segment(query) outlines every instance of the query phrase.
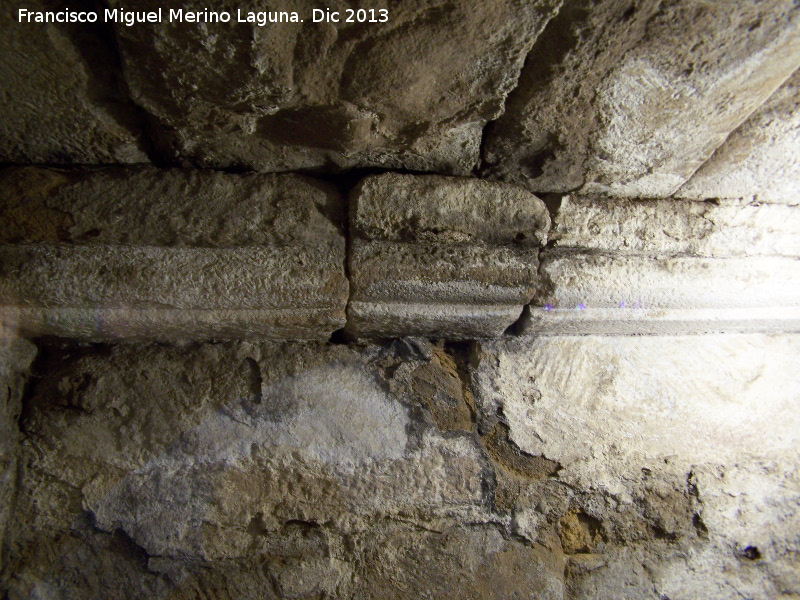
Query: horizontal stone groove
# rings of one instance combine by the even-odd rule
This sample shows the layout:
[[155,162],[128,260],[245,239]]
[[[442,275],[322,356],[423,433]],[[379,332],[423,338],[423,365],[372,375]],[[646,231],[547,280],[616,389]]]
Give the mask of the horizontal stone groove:
[[107,169],[85,173],[13,167],[0,173],[0,306],[5,329],[28,336],[51,335],[82,339],[216,339],[325,340],[342,327],[350,338],[422,336],[456,340],[497,338],[516,322],[515,331],[526,335],[672,333],[703,331],[800,331],[800,235],[792,206],[657,200],[613,200],[565,195],[551,217],[543,202],[531,193],[508,184],[453,177],[387,174],[365,177],[346,198],[322,182],[293,175],[242,175],[147,168]]

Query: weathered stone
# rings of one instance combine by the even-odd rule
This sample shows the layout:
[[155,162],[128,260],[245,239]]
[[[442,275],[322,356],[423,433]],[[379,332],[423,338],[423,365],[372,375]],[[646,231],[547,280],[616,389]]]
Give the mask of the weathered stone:
[[795,224],[794,206],[752,204],[740,201],[700,202],[665,200],[614,200],[582,196],[564,196],[556,210],[550,238],[552,248],[540,255],[542,283],[534,304],[523,320],[526,332],[544,334],[610,333],[614,334],[702,332],[707,331],[795,331],[800,329],[800,231]]
[[[127,83],[134,101],[156,119],[163,149],[182,162],[215,167],[246,167],[268,172],[313,167],[370,165],[469,174],[477,163],[483,125],[500,114],[506,95],[513,88],[532,43],[560,4],[560,0],[501,0],[479,5],[463,0],[448,3],[438,0],[424,4],[404,2],[366,12],[373,22],[346,22],[349,10],[363,8],[351,2],[334,2],[326,7],[339,13],[340,22],[312,22],[312,9],[320,8],[316,2],[297,2],[290,6],[269,6],[270,10],[292,9],[303,22],[274,24],[236,23],[237,15],[267,9],[260,1],[224,6],[233,13],[232,23],[191,26],[178,22],[115,26]],[[146,1],[136,6],[138,10],[190,9],[183,3]]]
[[800,202],[800,159],[797,155],[797,149],[800,145],[800,71],[798,71],[781,87],[744,123],[728,137],[711,158],[677,192],[677,197],[690,198],[753,198],[759,202],[775,202],[796,205]]
[[20,331],[28,337],[44,335],[91,341],[130,340],[186,341],[199,340],[263,339],[282,340],[307,339],[328,339],[332,333],[344,325],[343,309],[337,309],[333,317],[329,314],[331,309],[296,308],[292,309],[170,309],[146,306],[123,308],[16,307],[2,307],[20,326]]
[[343,202],[331,187],[314,179],[300,176],[233,175],[206,171],[174,169],[162,170],[149,167],[106,168],[84,171],[71,171],[25,167],[0,170],[0,242],[4,244],[50,242],[143,246],[222,248],[247,246],[336,245],[330,238],[333,226],[342,227]]
[[336,192],[310,179],[293,176],[235,175],[147,169],[93,171],[82,175],[37,169],[11,169],[4,172],[0,210],[3,216],[0,279],[0,299],[25,335],[50,334],[89,339],[117,338],[200,339],[215,337],[262,337],[276,339],[327,338],[343,325],[348,286],[344,273],[344,238],[340,231],[342,206]]
[[105,533],[94,528],[88,516],[83,515],[69,524],[69,529],[57,539],[26,547],[23,561],[29,568],[15,572],[13,582],[7,589],[9,600],[23,600],[31,598],[61,598],[70,599],[112,597],[120,599],[138,598],[167,599],[173,586],[164,575],[148,570],[148,558],[123,532]]
[[[387,347],[264,343],[207,344],[175,348],[157,345],[46,349],[26,399],[21,486],[8,555],[9,599],[38,596],[88,597],[95,588],[119,597],[193,598],[197,591],[220,598],[336,598],[419,597],[676,598],[772,597],[798,590],[793,550],[798,532],[797,421],[794,417],[798,382],[792,368],[800,336],[748,336],[515,339],[470,346],[435,345],[420,339],[397,340]],[[480,444],[464,419],[433,405],[467,404],[476,413]]]
[[619,333],[676,333],[730,331],[800,331],[800,263],[796,259],[780,257],[760,257],[715,259],[682,257],[619,256],[568,251],[547,251],[542,258],[540,274],[547,281],[525,319],[524,332],[534,334]]
[[589,5],[579,0],[570,0],[536,42],[516,89],[509,97],[506,110],[488,135],[483,154],[490,174],[539,192],[576,190],[632,197],[664,197],[672,195],[713,153],[800,65],[800,8],[790,0],[748,1],[731,5],[694,0],[675,2],[607,0]]
[[350,262],[355,297],[388,302],[404,298],[426,300],[430,303],[494,304],[522,305],[531,297],[536,279],[538,249],[522,250],[508,246],[491,246],[483,243],[447,245],[354,240],[352,247]]
[[353,290],[348,308],[348,329],[353,335],[385,337],[420,335],[456,339],[498,336],[519,317],[523,305],[531,298],[536,286],[539,245],[545,244],[550,222],[546,207],[539,199],[525,191],[503,184],[430,176],[419,177],[390,174],[368,178],[351,195],[351,232],[355,236],[350,245],[349,273]]
[[356,336],[387,338],[408,335],[423,335],[433,338],[457,340],[498,337],[521,316],[522,305],[504,305],[448,304],[437,302],[432,304],[405,302],[378,302],[353,300],[347,306],[347,331]]
[[[62,3],[52,0],[9,0],[0,16],[0,27],[4,33],[0,42],[0,80],[4,81],[0,105],[3,117],[0,123],[0,162],[65,164],[128,163],[149,162],[144,150],[140,121],[135,107],[120,89],[120,74],[115,65],[113,44],[108,41],[104,25],[83,23],[67,24],[19,22],[18,10],[41,11],[63,10]],[[95,5],[85,0],[69,4],[72,11],[95,10]]]
[[[567,582],[568,598],[576,600],[592,600],[596,598],[613,598],[617,600],[661,600],[665,597],[659,594],[648,570],[649,564],[647,553],[636,549],[624,548],[610,556],[583,554],[577,555],[568,561],[566,578]],[[689,597],[679,595],[674,597],[683,600],[688,600]]]
[[557,519],[565,551],[579,552],[568,559],[566,585],[571,598],[726,598],[739,595],[764,599],[798,592],[796,542],[800,526],[797,509],[800,486],[798,471],[796,400],[800,382],[792,365],[800,343],[800,336],[719,335],[678,337],[571,337],[504,340],[483,345],[480,365],[475,375],[477,407],[483,420],[501,420],[508,428],[510,439],[527,453],[559,461],[557,481],[567,489],[569,510],[564,509],[563,500],[539,484],[537,495],[516,500],[541,521]]
[[783,333],[800,332],[800,308],[794,307],[717,308],[644,308],[630,307],[602,308],[581,308],[579,303],[575,308],[558,309],[531,306],[530,311],[522,316],[522,330],[529,335],[664,335],[699,334],[720,332],[737,333]]
[[[380,366],[386,355],[377,348],[354,349],[341,346],[236,343],[202,345],[180,349],[158,346],[99,347],[74,355],[52,349],[44,366],[49,374],[32,387],[25,416],[23,487],[16,513],[17,529],[11,554],[16,594],[35,588],[59,589],[67,562],[53,559],[63,547],[63,534],[72,524],[88,520],[95,529],[86,544],[103,544],[103,535],[120,535],[149,559],[147,569],[161,574],[180,587],[203,578],[203,570],[233,568],[232,581],[258,579],[258,573],[235,575],[257,556],[278,583],[279,597],[303,597],[315,591],[348,598],[354,563],[369,571],[390,567],[401,573],[406,559],[399,555],[392,564],[385,564],[351,539],[375,540],[394,521],[435,530],[461,523],[493,523],[486,494],[486,462],[470,434],[447,435],[410,413],[405,397],[391,392],[393,376]],[[480,530],[458,542],[471,545],[476,563],[516,556],[519,561],[541,560],[538,554],[512,544],[510,548],[497,534],[498,548],[485,552]],[[99,556],[90,553],[78,573],[102,570]]]
[[[797,471],[797,455],[783,460],[736,461],[736,464],[698,466],[692,470],[690,484],[699,496],[700,504],[697,518],[711,544],[695,556],[677,557],[655,570],[658,592],[671,598],[707,597],[715,600],[729,598],[732,592],[754,598],[772,598],[797,595],[800,591],[800,580],[797,567],[797,533],[800,522],[800,477]],[[763,445],[753,450],[758,453],[764,449]]]
[[514,243],[526,246],[543,246],[547,241],[550,219],[546,206],[533,195],[516,187],[475,179],[385,174],[363,179],[351,195],[351,229],[354,234],[365,239],[393,241],[443,242],[467,242],[482,241],[500,245]]
[[491,459],[494,467],[495,479],[493,492],[494,506],[499,513],[512,515],[513,532],[532,542],[538,542],[542,527],[546,524],[545,516],[533,508],[537,503],[525,501],[532,497],[552,496],[552,494],[539,489],[533,484],[556,474],[561,467],[558,463],[542,456],[532,455],[521,450],[508,436],[508,428],[504,423],[498,422],[481,438],[481,442]]
[[800,210],[789,206],[759,204],[735,201],[711,202],[697,202],[666,200],[625,200],[571,195],[563,197],[553,221],[553,228],[550,234],[551,246],[555,248],[570,248],[619,256],[637,254],[728,258],[754,256],[777,256],[800,257]]
[[471,431],[474,425],[473,421],[474,401],[469,390],[465,386],[460,374],[458,365],[448,353],[438,348],[432,348],[429,361],[415,367],[410,374],[411,387],[415,398],[430,412],[439,431]]
[[555,560],[544,549],[527,547],[517,541],[504,539],[500,532],[490,527],[470,529],[453,528],[444,532],[432,531],[421,532],[406,528],[367,542],[369,552],[373,557],[362,575],[366,585],[356,590],[353,597],[359,599],[387,598],[387,589],[395,598],[440,598],[445,599],[478,598],[489,600],[526,597],[547,600],[560,600],[564,598],[563,579],[563,561]]
[[[26,378],[36,353],[36,347],[28,341],[12,337],[14,332],[5,330],[6,323],[0,319],[0,558],[1,564],[6,554],[7,533],[16,501],[18,482],[18,463],[20,451],[20,433],[18,423],[22,408],[21,401]],[[4,566],[0,564],[0,585],[5,586],[6,575]]]
[[[701,336],[649,337],[579,337],[516,339],[485,344],[478,377],[483,410],[493,415],[500,407],[510,427],[510,437],[523,451],[556,460],[565,468],[559,474],[595,469],[609,474],[635,455],[652,462],[664,457],[677,457],[690,463],[724,463],[746,457],[794,456],[798,427],[797,418],[791,411],[799,382],[790,365],[800,340],[800,336],[720,335]],[[702,368],[692,368],[702,355]],[[569,405],[569,411],[557,409]]]

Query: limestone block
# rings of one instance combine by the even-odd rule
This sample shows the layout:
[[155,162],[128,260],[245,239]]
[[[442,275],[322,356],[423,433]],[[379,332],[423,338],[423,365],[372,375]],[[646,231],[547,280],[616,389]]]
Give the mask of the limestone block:
[[800,479],[794,460],[791,464],[776,460],[742,461],[738,464],[704,466],[692,471],[690,484],[701,496],[700,517],[704,527],[715,534],[709,537],[713,543],[688,562],[677,557],[659,569],[656,585],[661,593],[676,598],[688,598],[699,594],[717,600],[728,598],[731,588],[754,598],[797,594],[800,589],[796,559],[791,559],[792,551],[785,551],[796,544],[800,499]]
[[580,0],[568,1],[537,41],[517,87],[509,97],[506,111],[488,133],[484,155],[488,173],[540,193],[579,190],[629,197],[666,197],[674,194],[714,152],[800,65],[800,8],[790,0],[770,0],[766,2],[709,3],[704,0],[687,0],[676,2],[605,0],[588,5]]
[[45,334],[90,339],[122,338],[201,339],[217,337],[262,337],[276,339],[326,339],[343,325],[348,286],[344,273],[344,239],[339,229],[342,208],[337,194],[312,180],[293,176],[236,175],[151,169],[113,169],[77,174],[29,168],[3,172],[0,238],[0,300],[27,336]]
[[[545,456],[562,464],[557,480],[578,492],[570,504],[589,546],[568,557],[566,586],[572,598],[684,598],[775,597],[798,590],[794,549],[799,530],[797,511],[799,494],[797,401],[800,382],[793,366],[800,342],[798,335],[712,335],[702,336],[516,338],[484,344],[475,380],[479,411],[487,419],[504,419],[512,440],[526,453]],[[549,515],[555,498],[538,496],[539,515]],[[568,540],[567,515],[561,521],[562,543]],[[643,541],[652,530],[659,531],[663,541]]]
[[550,221],[545,205],[532,194],[511,186],[467,179],[388,174],[365,179],[352,194],[350,214],[352,238],[348,260],[352,291],[348,312],[348,331],[356,336],[390,337],[408,335],[438,336],[454,339],[498,336],[519,317],[522,306],[532,297],[537,281],[538,247],[546,242]]
[[552,308],[532,306],[522,319],[522,330],[529,335],[665,335],[700,334],[717,332],[742,333],[773,333],[800,332],[800,307],[713,308],[641,308],[637,307],[593,308],[581,308],[579,304],[572,308]]
[[670,456],[684,465],[726,463],[742,458],[775,459],[797,457],[798,415],[794,410],[800,381],[791,366],[800,342],[799,335],[720,334],[703,336],[587,337],[574,336],[507,339],[485,344],[477,379],[484,411],[493,415],[500,406],[510,428],[510,436],[525,452],[554,459],[576,477],[609,475],[619,469],[626,469],[631,458],[654,462]]
[[439,300],[431,305],[417,302],[379,302],[354,300],[349,303],[347,311],[347,330],[356,336],[384,338],[415,335],[441,339],[463,340],[482,338],[498,337],[512,324],[519,319],[522,312],[522,304],[511,305],[499,304],[490,306],[473,304],[446,304]]
[[364,297],[376,302],[382,301],[389,302],[404,298],[418,299],[422,303],[434,304],[438,301],[465,304],[497,304],[520,305],[531,299],[531,284],[536,280],[538,248],[520,250],[506,246],[492,246],[482,243],[437,246],[415,243],[355,240],[351,252],[351,274],[356,282],[354,290],[357,297]]
[[525,320],[525,332],[535,334],[609,333],[613,334],[733,331],[800,331],[800,261],[794,258],[762,257],[715,259],[688,257],[619,256],[568,251],[549,251],[542,257],[541,274],[546,281]]
[[[353,569],[362,569],[361,586],[377,589],[383,571],[405,572],[409,555],[376,556],[371,544],[391,536],[395,526],[413,531],[446,531],[465,523],[448,547],[465,549],[476,564],[540,564],[543,553],[504,541],[488,508],[486,459],[470,432],[444,433],[409,408],[412,398],[398,388],[385,360],[401,361],[384,348],[316,344],[239,342],[174,346],[131,344],[52,352],[52,369],[30,391],[25,421],[24,487],[17,510],[19,527],[10,562],[14,590],[20,598],[33,589],[50,588],[84,597],[94,571],[108,572],[104,560],[123,572],[145,555],[147,568],[179,589],[211,575],[253,580],[267,572],[286,598],[316,589],[334,597],[352,597]],[[88,551],[112,534],[129,541],[112,557]],[[421,540],[415,547],[447,565],[447,556]],[[81,539],[85,563],[75,565],[68,550]],[[113,583],[114,597],[135,597],[140,590]],[[558,573],[532,573],[525,581],[544,580],[557,587]],[[81,518],[93,524],[91,533],[82,533]],[[421,359],[405,359],[405,366],[427,364]],[[251,597],[273,598],[262,590]]]
[[620,255],[677,255],[713,258],[760,256],[800,257],[800,212],[794,207],[735,201],[711,202],[697,202],[666,200],[631,200],[571,195],[563,197],[555,217],[550,239],[554,248],[571,248]]
[[[197,25],[167,21],[170,9],[201,10],[200,5],[149,0],[137,4],[136,11],[163,9],[165,22],[115,26],[127,85],[134,101],[153,117],[162,151],[185,164],[213,167],[236,167],[267,171],[284,171],[315,167],[379,166],[468,175],[477,164],[483,126],[502,112],[504,100],[515,85],[525,59],[538,34],[560,5],[562,0],[498,0],[480,4],[469,0],[378,3],[372,7],[341,0],[325,5],[341,19],[313,22],[313,9],[320,9],[319,3],[308,0],[270,7],[257,0],[223,5],[232,15],[231,24],[209,23]],[[250,13],[267,19],[282,10],[296,11],[298,23],[238,23]],[[374,22],[358,22],[361,15]],[[349,11],[370,8],[363,14]],[[115,0],[111,7],[124,6]]]
[[[0,80],[4,81],[0,105],[3,117],[0,123],[0,162],[60,164],[135,163],[149,162],[143,146],[142,126],[135,107],[121,91],[119,70],[109,58],[115,51],[108,41],[102,24],[47,24],[19,22],[18,9],[33,11],[63,10],[62,3],[51,0],[8,0],[0,17],[0,28],[4,33],[0,42]],[[76,12],[83,9],[73,4],[69,7]]]
[[800,147],[800,71],[798,71],[736,130],[705,164],[678,191],[677,196],[685,198],[728,198],[751,197],[760,202],[775,202],[795,205],[800,203],[800,159],[797,152]]

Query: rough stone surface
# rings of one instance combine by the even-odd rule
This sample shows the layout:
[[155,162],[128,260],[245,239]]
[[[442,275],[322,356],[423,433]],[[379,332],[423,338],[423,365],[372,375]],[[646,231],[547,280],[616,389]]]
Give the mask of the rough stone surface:
[[[162,24],[17,24],[14,0],[1,17],[0,172],[0,598],[7,599],[287,600],[376,599],[706,600],[800,598],[800,333],[800,290],[797,153],[800,1],[796,0],[493,0],[400,0],[367,5],[333,0],[328,10],[387,9],[387,23],[310,23],[311,3],[218,2],[214,10],[298,10],[306,23],[169,23],[169,8],[206,9],[198,2],[143,0],[134,9],[166,12]],[[76,0],[69,10],[121,10],[122,0]],[[33,0],[24,9],[66,9],[65,3]],[[747,330],[757,335],[674,335]]]
[[614,257],[599,255],[574,255],[567,253],[546,254],[542,268],[555,290],[543,298],[555,306],[574,307],[581,303],[602,308],[611,308],[619,306],[664,308],[725,307],[795,306],[797,301],[797,287],[800,280],[800,263],[792,259],[773,258],[757,259],[719,259],[715,260],[684,258]]
[[494,304],[490,306],[471,304],[453,304],[437,299],[436,303],[428,304],[413,302],[378,302],[353,300],[348,304],[346,331],[356,337],[387,338],[408,335],[417,335],[440,339],[464,340],[498,337],[522,315],[523,305]]
[[789,206],[773,205],[739,201],[697,202],[666,200],[630,200],[571,195],[562,197],[550,235],[551,247],[580,249],[618,255],[633,255],[637,254],[728,258],[754,256],[775,256],[800,257],[800,222],[798,209]]
[[101,581],[113,597],[189,597],[193,588],[258,598],[385,597],[387,585],[395,589],[395,597],[470,597],[507,598],[526,590],[540,592],[543,598],[562,598],[563,563],[545,547],[530,547],[511,538],[491,511],[490,466],[473,434],[470,415],[446,435],[436,427],[453,403],[466,404],[457,361],[443,348],[412,340],[386,348],[284,344],[210,344],[179,349],[160,346],[97,347],[81,351],[49,348],[41,361],[43,376],[32,389],[26,406],[23,480],[10,555],[10,598],[20,598],[50,592],[65,597],[83,597]]
[[338,193],[330,186],[308,177],[247,174],[236,175],[207,171],[145,167],[106,168],[81,171],[26,167],[4,169],[0,174],[0,241],[6,244],[53,242],[83,244],[208,248],[223,248],[249,246],[334,245],[339,240],[330,240],[331,233],[342,227],[343,205]]
[[[196,28],[182,23],[140,24],[135,27],[115,26],[126,79],[133,100],[153,117],[162,151],[180,162],[213,167],[246,167],[268,172],[314,167],[372,165],[468,175],[477,164],[483,126],[501,113],[506,95],[513,89],[526,56],[536,38],[560,4],[560,0],[500,0],[479,5],[465,0],[423,2],[376,3],[373,8],[389,10],[386,23],[345,23],[347,9],[365,8],[357,3],[339,1],[326,5],[332,11],[339,11],[343,22],[311,22],[312,10],[320,5],[307,1],[268,7],[272,10],[295,10],[304,22],[275,24],[211,23]],[[146,1],[137,5],[137,10],[202,9],[200,4]],[[218,5],[235,14],[266,10],[262,2]]]
[[479,425],[486,429],[499,420],[508,430],[510,439],[524,452],[559,462],[558,482],[565,487],[560,495],[519,495],[514,508],[522,526],[560,512],[560,539],[567,555],[566,584],[570,598],[772,598],[799,594],[797,539],[800,531],[797,406],[800,381],[792,365],[800,343],[798,336],[724,335],[696,337],[595,337],[519,339],[484,345],[475,378]]
[[20,489],[9,531],[4,584],[10,598],[112,596],[116,598],[371,598],[653,598],[769,598],[800,593],[796,554],[799,520],[797,376],[793,367],[799,336],[721,335],[659,338],[519,338],[487,343],[435,345],[421,338],[402,338],[384,346],[254,343],[42,347],[24,404]]
[[515,243],[526,246],[540,246],[546,244],[550,221],[546,206],[533,195],[515,187],[476,179],[386,174],[364,179],[351,194],[351,230],[357,236],[367,239],[377,239],[390,241],[453,242],[483,241],[498,244]]
[[743,124],[738,128],[703,166],[678,191],[677,196],[687,198],[728,198],[751,197],[760,202],[774,202],[797,205],[800,201],[800,160],[796,152],[800,144],[800,71],[797,71],[781,88]]
[[[0,107],[3,117],[0,123],[0,162],[64,164],[129,163],[149,162],[143,140],[141,121],[135,107],[122,92],[120,71],[113,58],[115,50],[102,24],[42,24],[18,22],[18,10],[45,11],[61,10],[61,3],[53,0],[5,1],[0,21],[0,27],[4,33],[0,42],[0,78],[3,82],[3,93],[0,97]],[[92,2],[78,0],[68,7],[75,11],[96,9]]]
[[488,134],[484,154],[488,173],[538,192],[582,190],[631,197],[664,197],[672,195],[757,108],[796,70],[800,62],[799,7],[789,0],[737,2],[734,10],[729,4],[692,0],[677,2],[606,0],[589,5],[579,0],[567,2],[535,44],[517,88],[509,98],[505,112]]
[[800,330],[800,234],[792,206],[751,203],[743,201],[699,202],[664,200],[623,200],[571,195],[562,197],[555,210],[549,248],[540,255],[541,286],[528,313],[523,318],[523,331],[540,334],[565,334],[598,333],[617,334],[757,331],[772,332]]
[[0,350],[0,581],[5,579],[4,567],[7,555],[6,543],[9,529],[14,526],[10,522],[16,501],[18,482],[18,468],[21,436],[18,423],[22,408],[21,402],[25,383],[30,367],[36,355],[36,347],[28,341],[12,337],[11,332],[5,331],[6,325],[5,320],[0,320]]
[[800,261],[792,258],[770,257],[714,259],[682,257],[621,256],[565,251],[547,251],[542,258],[540,274],[547,283],[541,288],[526,320],[525,331],[531,333],[664,333],[762,330],[767,331],[797,331],[800,327],[800,296]]
[[343,324],[348,285],[344,275],[345,240],[340,230],[343,209],[338,193],[318,182],[297,176],[235,175],[154,169],[108,169],[80,174],[31,168],[5,170],[0,190],[1,240],[0,299],[25,334],[48,334],[91,339],[123,337],[166,339],[194,339],[256,336],[277,339],[326,338]]
[[534,195],[512,186],[468,179],[388,174],[365,179],[352,193],[350,205],[350,230],[352,237],[348,261],[352,290],[348,313],[348,331],[357,336],[390,337],[408,335],[440,336],[449,339],[498,336],[519,317],[523,305],[532,298],[537,279],[538,247],[546,243],[550,220],[545,204]]
[[530,299],[532,282],[536,280],[537,249],[521,252],[514,248],[489,246],[481,243],[450,246],[436,246],[360,240],[354,243],[350,261],[352,274],[357,284],[354,291],[357,297],[367,297],[371,300],[391,302],[402,297],[435,304],[440,296],[453,303],[474,304],[502,304],[521,305]]
[[[520,329],[527,335],[660,335],[702,334],[719,332],[740,333],[773,333],[800,332],[800,309],[796,306],[763,306],[743,308],[723,307],[643,308],[637,304],[610,308],[590,307],[584,302],[585,308],[581,307],[581,303],[565,308],[553,308],[531,305],[520,321]],[[722,283],[728,286],[729,280]]]

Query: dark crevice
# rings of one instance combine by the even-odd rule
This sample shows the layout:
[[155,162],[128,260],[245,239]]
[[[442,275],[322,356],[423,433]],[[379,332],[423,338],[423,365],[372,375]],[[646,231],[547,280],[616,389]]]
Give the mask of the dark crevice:
[[497,122],[505,113],[505,102],[503,110],[496,120],[488,121],[482,129],[478,160],[476,165],[472,168],[472,175],[477,178],[486,178],[496,161],[489,162],[486,156],[488,152],[487,148],[494,131]]
[[680,538],[677,533],[665,530],[664,528],[658,525],[651,525],[650,528],[652,534],[654,538],[658,540],[672,541],[676,541]]
[[[353,341],[350,335],[346,332],[345,328],[340,328],[333,332],[327,342],[331,345],[348,345]],[[349,282],[349,276],[348,279]],[[349,300],[348,303],[349,306]]]
[[350,269],[350,258],[352,250],[352,239],[350,223],[350,196],[352,192],[365,175],[354,171],[339,176],[324,178],[327,184],[335,188],[341,197],[341,228],[345,243],[345,249],[343,263],[343,270],[348,286],[348,296],[345,306],[345,316],[344,327],[333,332],[328,340],[330,344],[346,344],[352,340],[345,327],[349,318],[349,310],[354,291]]
[[738,558],[741,559],[752,561],[758,560],[762,558],[761,554],[759,550],[756,546],[748,545],[743,548],[737,549],[735,553]]
[[547,250],[554,248],[557,240],[556,233],[558,215],[564,198],[564,194],[558,193],[548,193],[540,196],[548,211],[551,223],[547,243],[539,250],[537,271],[536,290],[533,297],[523,306],[520,317],[504,331],[504,336],[518,337],[524,335],[528,330],[531,318],[532,305],[541,304],[543,298],[551,294],[554,288],[554,284],[544,270],[543,265]]
[[554,135],[549,134],[544,145],[544,149],[525,159],[520,165],[521,168],[529,179],[534,180],[545,174],[545,166],[555,158],[556,154],[555,148],[557,144],[557,139]]
[[704,523],[700,514],[695,512],[692,517],[692,525],[694,528],[698,537],[701,538],[708,538],[708,529]]
[[137,544],[129,534],[122,529],[118,528],[113,532],[111,550],[115,553],[125,558],[132,559],[141,570],[148,570],[149,553],[141,546]]
[[537,306],[539,307],[546,306],[546,300],[552,295],[555,290],[555,284],[544,269],[545,262],[554,244],[552,241],[539,251],[539,262],[537,276],[537,289],[535,294],[529,305],[531,308]]
[[512,324],[507,327],[503,333],[503,336],[518,337],[523,335],[526,329],[526,326],[530,318],[530,306],[526,303],[522,308],[520,315]]
[[262,400],[262,387],[263,383],[261,371],[258,362],[254,359],[250,357],[246,357],[243,362],[246,371],[245,375],[247,379],[247,383],[251,401],[255,404],[260,404]]
[[91,536],[98,536],[106,541],[105,550],[114,554],[126,561],[130,561],[139,571],[156,574],[149,569],[149,560],[154,557],[145,548],[140,545],[122,528],[116,528],[112,531],[104,530],[97,525],[95,514],[89,510],[84,510],[76,515],[71,527],[71,533],[85,539]]
[[405,360],[418,360],[429,363],[432,359],[431,342],[424,338],[409,336],[395,339],[388,343],[392,351],[398,358]]
[[79,401],[78,395],[91,384],[91,376],[84,372],[73,380],[78,383],[66,395],[57,389],[61,375],[69,373],[74,374],[71,367],[78,358],[90,354],[107,357],[115,346],[110,343],[84,343],[62,338],[43,337],[36,340],[38,351],[30,370],[30,375],[25,385],[18,422],[21,434],[25,437],[31,436],[26,426],[35,410],[42,408],[46,409],[53,403],[60,401],[63,409],[85,412]]
[[558,193],[547,193],[538,195],[548,210],[551,220],[551,228],[547,239],[551,239],[556,227],[556,223],[563,199],[566,194]]

